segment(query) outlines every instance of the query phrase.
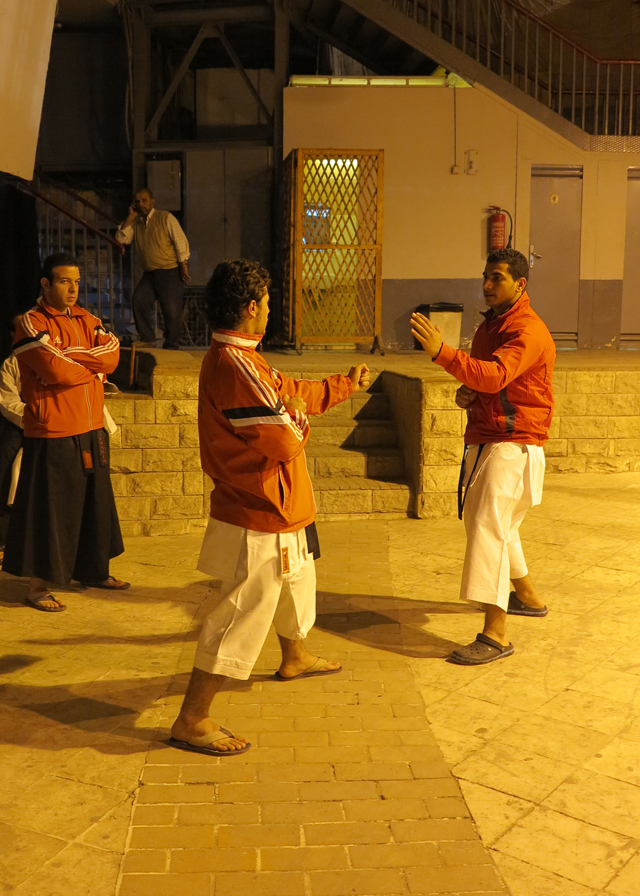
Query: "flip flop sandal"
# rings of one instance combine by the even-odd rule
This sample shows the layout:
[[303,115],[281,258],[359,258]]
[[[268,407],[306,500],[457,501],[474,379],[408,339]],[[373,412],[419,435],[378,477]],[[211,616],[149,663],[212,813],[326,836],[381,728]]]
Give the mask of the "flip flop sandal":
[[514,652],[513,644],[504,646],[482,633],[478,633],[475,641],[468,645],[457,649],[450,654],[448,661],[456,664],[467,665],[478,665],[485,664],[512,655]]
[[529,617],[545,617],[548,613],[548,607],[535,608],[529,606],[524,603],[516,596],[516,592],[512,591],[509,596],[509,602],[507,611],[508,615],[513,615]]
[[[54,613],[66,611],[66,606],[61,604],[61,603],[53,594],[49,593],[35,599],[31,599],[28,595],[25,602],[32,607],[40,611]],[[55,601],[57,605],[56,607],[46,607],[41,604],[45,601]]]
[[343,669],[341,666],[337,669],[331,670],[324,670],[316,669],[320,664],[328,662],[324,658],[318,657],[314,664],[305,671],[295,676],[287,677],[281,675],[279,671],[275,671],[274,678],[279,681],[289,681],[307,677],[328,675],[335,674]]
[[[123,582],[117,585],[117,581],[112,575],[104,583],[97,583],[81,582],[85,587],[117,591],[126,590],[131,587],[129,582]],[[115,584],[108,584],[109,581],[113,581]]]
[[219,730],[200,737],[195,737],[188,741],[177,740],[171,737],[165,742],[169,745],[178,749],[207,755],[225,757],[246,753],[252,745],[248,742],[245,747],[234,750],[223,750],[217,749],[212,745],[220,740],[236,736],[230,731],[221,727]]

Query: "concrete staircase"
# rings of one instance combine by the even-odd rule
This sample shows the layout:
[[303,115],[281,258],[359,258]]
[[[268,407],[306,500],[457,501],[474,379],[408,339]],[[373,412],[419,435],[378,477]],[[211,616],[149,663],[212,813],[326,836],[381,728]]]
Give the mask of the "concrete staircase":
[[400,518],[408,516],[411,506],[411,490],[404,477],[404,458],[398,446],[398,438],[388,399],[375,381],[370,391],[357,393],[321,417],[310,417],[311,432],[306,451],[308,467],[314,486],[319,520],[333,520],[367,518]]

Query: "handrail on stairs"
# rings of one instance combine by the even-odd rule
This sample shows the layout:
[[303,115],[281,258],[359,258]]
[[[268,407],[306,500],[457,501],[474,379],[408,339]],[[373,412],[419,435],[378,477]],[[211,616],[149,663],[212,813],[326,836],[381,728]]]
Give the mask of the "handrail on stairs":
[[[101,320],[108,313],[110,323],[115,332],[125,335],[131,322],[131,308],[125,301],[125,270],[123,261],[127,248],[109,233],[67,208],[37,188],[33,182],[20,181],[16,179],[13,183],[15,188],[39,201],[39,231],[41,256],[47,255],[52,251],[66,250],[79,255],[79,261],[83,268],[83,275],[81,287],[84,307],[91,306]],[[48,209],[57,213],[57,218],[51,223]]]
[[640,75],[636,74],[640,64],[638,60],[602,59],[515,0],[383,0],[390,6],[469,56],[488,69],[522,90],[577,127],[596,137],[640,137]]
[[125,255],[125,246],[105,232],[91,224],[86,220],[60,205],[37,189],[27,183],[16,183],[15,185],[20,191],[39,199],[66,216],[82,227],[101,239],[103,239],[117,249],[121,255]]
[[93,211],[115,224],[119,226],[121,222],[110,213],[100,208],[82,196],[71,188],[54,180],[42,171],[37,171],[36,175],[39,180],[47,183],[48,185],[65,193],[78,202],[89,208]]

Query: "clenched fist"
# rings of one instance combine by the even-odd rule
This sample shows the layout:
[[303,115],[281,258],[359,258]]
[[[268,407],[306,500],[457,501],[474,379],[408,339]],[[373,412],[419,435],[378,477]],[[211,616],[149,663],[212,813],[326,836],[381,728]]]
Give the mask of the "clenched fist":
[[353,392],[356,392],[365,389],[367,389],[370,383],[370,372],[368,366],[365,364],[361,364],[351,368],[347,375],[352,382]]
[[456,392],[455,401],[457,406],[463,409],[468,409],[476,399],[478,393],[465,385],[461,385]]
[[300,397],[299,397],[286,394],[282,396],[282,401],[286,410],[289,411],[298,411],[306,415],[307,406],[304,400]]

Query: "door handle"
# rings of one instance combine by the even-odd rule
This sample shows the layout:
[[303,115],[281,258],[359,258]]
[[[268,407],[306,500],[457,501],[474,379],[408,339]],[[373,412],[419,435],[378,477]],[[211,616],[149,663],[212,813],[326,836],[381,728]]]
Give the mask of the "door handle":
[[534,259],[542,259],[542,255],[535,252],[534,250],[534,246],[530,244],[529,255],[529,264],[531,269],[534,265]]

